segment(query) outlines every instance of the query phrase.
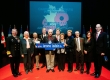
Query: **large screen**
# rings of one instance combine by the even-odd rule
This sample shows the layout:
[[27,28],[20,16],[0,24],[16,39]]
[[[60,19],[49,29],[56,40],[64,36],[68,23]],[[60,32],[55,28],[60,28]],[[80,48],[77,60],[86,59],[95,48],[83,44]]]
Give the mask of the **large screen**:
[[42,2],[36,1],[30,1],[29,3],[30,11],[29,9],[30,14],[29,12],[30,18],[29,17],[30,21],[30,31],[31,33],[36,32],[39,34],[43,33],[42,32],[42,28],[46,28],[46,30],[51,29],[53,29],[55,33],[56,28],[57,29],[59,29],[62,31],[60,32],[67,33],[67,30],[72,30],[73,34],[77,29],[80,33],[81,29],[81,2],[50,2],[40,1]]

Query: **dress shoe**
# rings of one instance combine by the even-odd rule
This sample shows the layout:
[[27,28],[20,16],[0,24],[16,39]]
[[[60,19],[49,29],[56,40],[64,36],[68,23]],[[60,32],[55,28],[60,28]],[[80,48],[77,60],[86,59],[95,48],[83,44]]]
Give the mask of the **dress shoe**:
[[13,74],[14,77],[18,77],[18,75],[17,74]]
[[59,69],[59,72],[61,72],[61,69]]
[[28,71],[32,73],[34,71],[30,70]]
[[46,72],[48,73],[50,70],[51,69],[47,69]]
[[78,71],[80,69],[76,69],[73,71]]
[[86,71],[83,72],[86,73],[87,73],[87,69]]
[[28,70],[26,70],[25,73],[28,74]]
[[85,72],[82,70],[79,72],[82,74]]
[[50,70],[53,72],[55,72],[55,70],[53,69]]
[[35,69],[39,70],[39,68],[37,68]]
[[67,72],[71,73],[73,71],[71,70],[67,70]]
[[61,70],[64,71],[64,70],[65,69]]
[[40,67],[43,68],[45,67],[45,64],[44,64]]
[[97,74],[96,73],[95,78],[99,78],[100,76],[101,75]]
[[86,73],[89,74],[89,71],[85,71],[82,73]]
[[95,76],[95,72],[90,74],[91,76]]
[[19,76],[23,75],[19,72],[19,73],[16,74]]

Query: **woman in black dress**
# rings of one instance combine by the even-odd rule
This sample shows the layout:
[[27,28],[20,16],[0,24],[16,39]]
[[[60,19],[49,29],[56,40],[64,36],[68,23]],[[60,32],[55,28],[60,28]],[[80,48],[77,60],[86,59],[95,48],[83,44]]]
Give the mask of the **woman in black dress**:
[[88,75],[90,70],[91,65],[91,61],[93,48],[94,42],[91,35],[92,35],[90,31],[88,31],[86,36],[88,37],[85,39],[84,48],[85,59],[86,65],[86,71],[85,71]]

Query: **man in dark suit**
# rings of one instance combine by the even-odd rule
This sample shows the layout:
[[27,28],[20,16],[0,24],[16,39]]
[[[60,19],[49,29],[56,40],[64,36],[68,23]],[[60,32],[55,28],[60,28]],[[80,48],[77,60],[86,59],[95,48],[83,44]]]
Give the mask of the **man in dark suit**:
[[99,78],[101,74],[102,66],[102,62],[104,54],[105,55],[107,47],[107,34],[106,33],[101,31],[102,27],[100,24],[97,24],[96,27],[96,33],[94,34],[94,38],[95,42],[94,40],[95,44],[95,52],[94,56],[95,60],[94,63],[95,71],[92,75],[96,76],[95,77],[95,78]]
[[[43,48],[40,49],[40,50],[42,62],[43,63],[41,67],[41,68],[45,67],[46,63],[45,53],[45,49]],[[40,40],[41,38],[41,44],[43,42],[44,36],[45,38],[47,36],[46,32],[46,28],[43,28],[42,31],[42,33],[39,37]]]
[[[58,42],[59,40],[60,42],[60,29],[56,29],[56,34],[52,36],[55,36]],[[55,68],[57,66],[58,62],[58,58],[57,49],[55,52]]]
[[21,73],[19,73],[19,69],[20,59],[20,40],[18,36],[17,35],[17,30],[16,29],[12,29],[12,36],[8,37],[6,43],[7,50],[7,54],[9,57],[10,61],[10,65],[11,71],[14,77],[18,77],[16,76],[21,75]]
[[[76,69],[73,71],[76,71],[80,69],[81,75],[83,73],[84,69],[84,55],[83,51],[84,43],[84,39],[80,37],[80,35],[79,31],[77,31],[75,32],[76,38],[74,38],[75,43],[75,47],[76,59]],[[78,65],[80,64],[81,66]],[[80,68],[81,67],[81,70]]]
[[[55,50],[47,50],[45,51],[46,57],[47,68],[46,72],[49,72],[51,69],[52,72],[56,72],[54,70],[54,62],[55,54]],[[51,43],[49,44],[53,43],[57,43],[57,41],[56,37],[52,36],[53,32],[52,28],[51,30],[50,28],[48,31],[48,36],[44,37],[43,42],[46,43]]]
[[31,61],[31,57],[33,56],[34,50],[35,45],[34,44],[33,40],[30,38],[29,37],[29,33],[30,32],[26,31],[24,33],[24,37],[25,38],[21,39],[20,47],[20,51],[21,55],[23,58],[24,64],[24,68],[27,75],[29,71],[32,72],[32,69],[31,64],[32,66]]

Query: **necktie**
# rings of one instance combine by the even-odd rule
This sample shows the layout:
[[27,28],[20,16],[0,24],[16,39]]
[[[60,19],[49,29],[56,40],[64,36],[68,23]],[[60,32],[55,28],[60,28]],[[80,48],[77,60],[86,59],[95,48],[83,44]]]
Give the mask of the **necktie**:
[[77,37],[77,43],[76,41],[77,46],[77,50],[79,53],[80,49],[80,45]]
[[96,33],[96,42],[98,38],[98,33]]

